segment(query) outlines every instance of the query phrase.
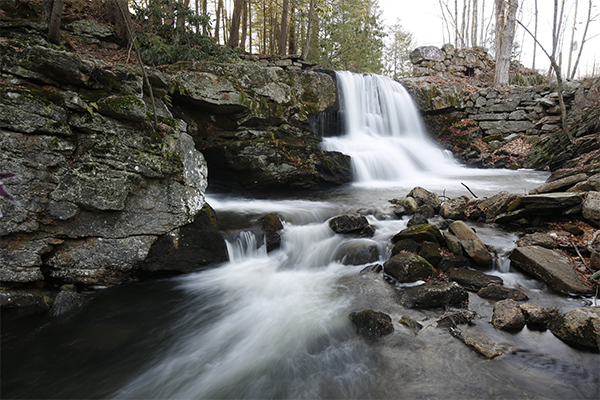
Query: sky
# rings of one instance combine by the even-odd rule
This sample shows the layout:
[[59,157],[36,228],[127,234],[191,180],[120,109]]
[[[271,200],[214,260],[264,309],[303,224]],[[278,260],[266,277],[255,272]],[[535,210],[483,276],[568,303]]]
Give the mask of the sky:
[[[444,38],[440,0],[378,0],[385,24],[392,25],[399,19],[403,27],[412,34],[417,45],[432,45],[440,47],[444,44]],[[592,72],[593,65],[596,64],[596,75],[600,75],[600,17],[591,23],[587,34],[588,38],[599,35],[585,42],[580,62],[579,75]],[[547,50],[551,52],[551,40],[553,9],[553,0],[537,0],[539,13],[538,24],[538,39]],[[527,67],[531,67],[533,59],[533,40],[522,28],[518,27],[515,40],[522,44],[522,52],[520,58],[520,62]],[[521,6],[519,18],[533,33],[534,0],[519,0]],[[575,0],[566,0],[565,7],[565,15],[568,15],[565,32],[564,49],[569,47],[573,22],[574,6]],[[536,69],[546,71],[550,64],[546,57],[538,47],[536,51]],[[588,8],[588,0],[579,0],[578,13],[580,22],[585,22]],[[494,1],[490,0],[479,0],[479,10],[483,1],[485,1],[486,15],[491,15]],[[579,43],[585,24],[578,24],[578,29],[575,36]],[[600,0],[592,0],[596,6],[592,14],[600,14]],[[568,65],[568,53],[563,52],[563,65]],[[572,57],[573,65],[578,51],[574,51]],[[453,7],[454,0],[445,0]],[[463,0],[459,0],[459,10],[461,5]],[[449,41],[446,33],[446,43]]]

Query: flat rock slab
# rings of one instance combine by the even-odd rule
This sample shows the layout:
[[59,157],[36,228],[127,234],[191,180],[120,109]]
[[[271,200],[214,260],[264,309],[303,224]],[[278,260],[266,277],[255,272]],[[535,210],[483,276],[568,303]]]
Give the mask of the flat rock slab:
[[529,194],[540,194],[554,192],[558,192],[563,191],[571,187],[580,182],[588,180],[587,174],[583,173],[569,176],[547,183],[541,185],[530,191]]
[[517,247],[512,253],[510,258],[514,265],[531,275],[547,284],[551,288],[564,294],[592,294],[594,290],[579,279],[578,274],[574,271],[567,258],[558,252],[538,246]]
[[467,331],[466,333],[456,329],[451,330],[452,335],[460,340],[468,346],[487,359],[492,359],[505,353],[504,352],[501,347],[496,343],[487,337],[480,333]]
[[567,209],[582,204],[583,200],[583,197],[581,193],[549,193],[545,194],[527,195],[521,197],[521,203],[528,212],[536,214],[548,214],[553,213],[559,210]]
[[502,278],[496,276],[488,275],[480,271],[464,269],[452,268],[448,272],[449,280],[456,282],[468,290],[476,292],[485,287],[493,283],[501,285],[503,284]]

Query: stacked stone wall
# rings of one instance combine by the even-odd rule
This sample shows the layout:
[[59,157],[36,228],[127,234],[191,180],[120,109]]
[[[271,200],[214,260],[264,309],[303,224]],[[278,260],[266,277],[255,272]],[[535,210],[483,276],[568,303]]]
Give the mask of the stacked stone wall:
[[410,54],[410,58],[413,65],[413,76],[418,77],[422,76],[441,75],[453,75],[457,74],[467,76],[478,76],[494,70],[494,61],[488,53],[487,49],[480,47],[457,49],[452,44],[446,44],[440,49],[434,46],[425,46],[417,48]]

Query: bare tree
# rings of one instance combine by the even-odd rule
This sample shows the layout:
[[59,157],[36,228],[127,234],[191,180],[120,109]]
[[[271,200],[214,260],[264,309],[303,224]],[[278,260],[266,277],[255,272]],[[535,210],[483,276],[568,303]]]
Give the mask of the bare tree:
[[589,0],[588,12],[587,17],[586,23],[582,37],[581,44],[579,47],[579,51],[570,77],[573,79],[576,73],[577,69],[583,49],[585,42],[588,40],[587,35],[590,22],[594,21],[599,15],[592,16],[592,6],[593,8],[592,0]]
[[54,43],[58,43],[59,39],[59,31],[61,20],[62,13],[63,9],[63,0],[47,0],[48,5],[44,9],[49,10],[48,19],[48,37],[50,41]]
[[309,12],[308,19],[306,37],[305,44],[302,53],[301,58],[305,60],[307,58],[310,46],[310,42],[312,27],[314,16],[314,0],[310,0]]
[[[534,7],[535,5],[534,22],[534,38],[537,37],[538,25],[538,2],[539,1],[535,0]],[[533,53],[532,70],[535,70],[536,55],[536,51],[537,47],[534,43]]]
[[472,0],[472,9],[471,38],[471,42],[472,46],[477,46],[478,44],[477,36],[478,26],[478,4],[477,0]]
[[575,35],[577,18],[578,4],[578,0],[575,0],[575,5],[573,17],[573,21],[571,33],[571,39],[569,49],[569,54],[567,72],[567,79],[568,77],[570,70],[571,72],[572,59],[572,55],[574,50],[575,40]]
[[516,28],[516,15],[519,5],[517,0],[496,0],[496,32],[495,41],[496,57],[495,78],[494,82],[496,86],[504,86],[508,84],[509,78],[510,61]]

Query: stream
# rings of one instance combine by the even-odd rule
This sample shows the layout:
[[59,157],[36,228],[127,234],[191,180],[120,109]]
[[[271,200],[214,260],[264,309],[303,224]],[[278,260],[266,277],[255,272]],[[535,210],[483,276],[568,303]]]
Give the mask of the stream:
[[[342,111],[352,116],[365,115],[364,120],[345,122],[354,128],[346,136],[326,139],[323,146],[352,155],[357,182],[341,188],[266,198],[245,198],[209,193],[206,200],[215,210],[228,247],[230,261],[209,269],[167,279],[140,282],[117,287],[88,289],[89,300],[80,311],[60,317],[36,315],[16,320],[2,319],[2,398],[154,398],[201,399],[226,398],[312,398],[477,399],[486,398],[599,399],[599,354],[572,348],[548,332],[525,329],[515,334],[497,330],[490,325],[493,303],[469,292],[469,308],[479,314],[474,326],[461,325],[461,329],[485,333],[506,353],[488,361],[433,323],[444,311],[440,309],[420,310],[403,308],[397,301],[399,288],[385,280],[381,273],[364,272],[365,265],[345,265],[342,258],[350,245],[365,242],[377,244],[381,263],[390,258],[389,238],[406,227],[409,217],[395,218],[389,199],[404,197],[416,185],[450,198],[462,195],[470,196],[463,183],[480,197],[493,195],[502,190],[522,194],[546,181],[547,172],[464,169],[426,138],[419,121],[389,122],[390,114],[413,106],[403,98],[402,88],[378,77],[344,73],[337,75],[346,103]],[[591,304],[592,298],[562,296],[511,267],[506,258],[519,235],[499,226],[470,223],[485,243],[499,256],[489,273],[503,278],[505,286],[523,289],[534,305],[559,307],[561,313]],[[347,314],[367,309],[384,312],[392,317],[395,331],[375,343],[358,336]],[[327,222],[330,217],[360,210],[377,230],[372,238],[355,238],[333,233]],[[259,234],[258,218],[270,212],[278,214],[284,223],[281,248],[267,253]],[[428,326],[416,335],[397,321],[406,315]],[[369,95],[355,94],[348,98],[353,89]],[[358,105],[350,99],[363,99]]]

